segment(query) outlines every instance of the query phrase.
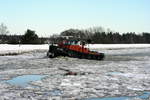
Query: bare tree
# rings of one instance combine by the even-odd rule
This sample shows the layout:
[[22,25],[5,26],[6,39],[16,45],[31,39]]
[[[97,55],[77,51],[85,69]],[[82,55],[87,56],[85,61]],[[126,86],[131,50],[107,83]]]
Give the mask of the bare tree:
[[9,32],[7,26],[6,26],[2,23],[1,22],[0,29],[0,35],[7,35]]
[[87,31],[94,34],[95,33],[99,32],[102,33],[100,32],[105,32],[105,29],[104,28],[100,26],[101,27],[92,27],[87,29]]

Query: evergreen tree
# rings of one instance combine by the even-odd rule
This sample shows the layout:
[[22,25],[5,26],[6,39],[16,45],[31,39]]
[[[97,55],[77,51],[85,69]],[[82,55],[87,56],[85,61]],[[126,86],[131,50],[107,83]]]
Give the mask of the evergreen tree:
[[38,35],[34,33],[36,32],[34,31],[33,31],[29,29],[28,29],[24,35],[23,35],[22,39],[22,43],[25,44],[38,44],[39,43],[38,39]]

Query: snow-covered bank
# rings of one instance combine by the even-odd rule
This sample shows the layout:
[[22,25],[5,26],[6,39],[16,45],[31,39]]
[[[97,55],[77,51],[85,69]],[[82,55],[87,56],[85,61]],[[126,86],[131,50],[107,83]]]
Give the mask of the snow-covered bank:
[[[39,50],[48,50],[49,46],[48,44],[42,45],[14,45],[4,44],[0,44],[0,55],[10,55],[8,54],[12,55],[15,54],[13,55],[20,54],[26,52],[34,51]],[[146,48],[150,47],[150,44],[90,44],[85,47],[87,47],[91,49],[115,49],[130,48]]]
[[42,45],[14,45],[4,44],[0,44],[0,55],[5,54],[19,54],[25,52],[33,51],[40,50],[48,50],[49,46],[48,44]]
[[128,48],[141,48],[150,47],[150,44],[90,44],[86,46],[92,49],[115,49]]

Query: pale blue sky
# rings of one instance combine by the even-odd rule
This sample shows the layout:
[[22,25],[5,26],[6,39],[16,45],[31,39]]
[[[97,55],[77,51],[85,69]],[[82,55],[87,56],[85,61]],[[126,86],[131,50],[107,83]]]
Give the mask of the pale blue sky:
[[101,26],[105,28],[109,28],[116,31],[121,32],[128,32],[132,31],[139,32],[150,32],[150,0],[0,0],[0,23],[3,22],[8,28],[11,34],[24,34],[27,28],[35,30],[38,35],[41,36],[48,36],[54,33],[59,33],[67,29],[72,28],[86,29],[87,28],[97,26]]

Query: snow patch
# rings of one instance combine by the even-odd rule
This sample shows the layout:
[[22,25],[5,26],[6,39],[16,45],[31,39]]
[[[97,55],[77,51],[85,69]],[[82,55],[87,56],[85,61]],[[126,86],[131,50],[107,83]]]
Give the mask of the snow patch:
[[13,53],[19,54],[25,52],[33,51],[38,50],[48,50],[49,46],[48,44],[42,45],[14,45],[4,44],[0,44],[0,55],[5,54],[15,54]]

